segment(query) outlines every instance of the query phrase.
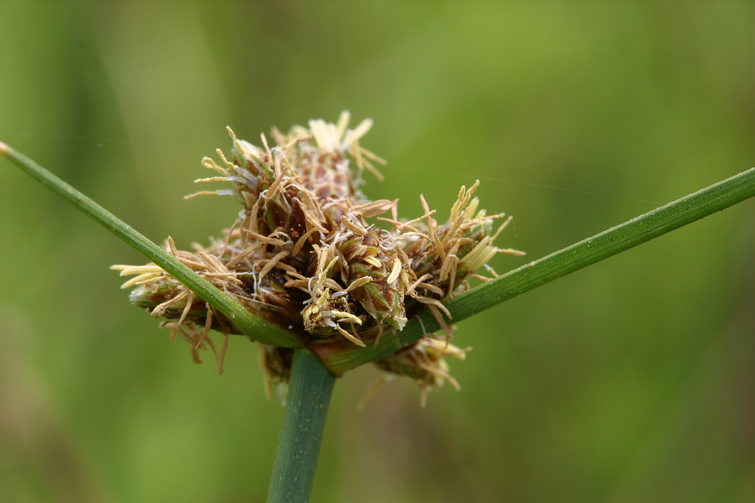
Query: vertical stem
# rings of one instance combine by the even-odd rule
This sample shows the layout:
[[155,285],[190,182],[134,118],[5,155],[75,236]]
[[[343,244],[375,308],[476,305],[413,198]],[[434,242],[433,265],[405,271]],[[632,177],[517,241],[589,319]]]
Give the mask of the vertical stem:
[[327,411],[336,377],[326,368],[319,358],[305,348],[297,348],[294,353],[286,407],[279,437],[267,503],[304,503],[308,501],[314,477]]

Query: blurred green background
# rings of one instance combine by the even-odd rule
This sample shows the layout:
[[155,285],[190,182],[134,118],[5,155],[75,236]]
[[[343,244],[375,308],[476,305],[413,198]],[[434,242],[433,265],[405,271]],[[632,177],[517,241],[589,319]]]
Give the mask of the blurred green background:
[[[480,179],[482,208],[515,215],[514,225],[499,238],[500,246],[526,250],[527,258],[497,257],[493,266],[502,273],[755,165],[755,5],[748,2],[207,2],[0,2],[0,139],[25,152],[157,242],[171,234],[181,248],[219,233],[240,208],[228,198],[181,199],[203,175],[200,159],[230,145],[225,126],[253,142],[275,125],[284,130],[315,117],[335,121],[342,109],[350,108],[354,122],[371,116],[376,124],[362,144],[388,160],[385,183],[369,178],[365,191],[372,199],[400,197],[403,216],[420,216],[420,191],[444,220],[460,186]],[[474,346],[466,362],[450,362],[462,393],[446,386],[421,409],[416,385],[399,379],[382,388],[362,412],[355,405],[380,374],[371,367],[352,371],[336,384],[312,502],[516,502],[755,501],[755,204],[752,200],[461,322],[455,343]],[[221,377],[208,356],[200,367],[191,363],[186,343],[172,344],[150,316],[130,306],[111,263],[143,263],[144,259],[8,163],[0,162],[0,502],[235,502],[264,501],[283,407],[265,399],[254,344],[233,338]]]

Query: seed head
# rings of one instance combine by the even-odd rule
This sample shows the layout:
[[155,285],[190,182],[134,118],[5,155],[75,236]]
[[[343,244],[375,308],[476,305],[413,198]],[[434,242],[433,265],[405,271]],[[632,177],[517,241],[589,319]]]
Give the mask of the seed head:
[[[196,245],[193,252],[178,250],[169,237],[165,248],[180,261],[230,295],[250,311],[299,334],[304,344],[352,343],[359,346],[377,342],[385,327],[401,331],[409,318],[426,308],[437,318],[448,339],[452,337],[451,316],[442,303],[470,287],[468,280],[498,252],[522,254],[512,250],[500,250],[492,242],[511,220],[510,216],[494,233],[493,222],[504,214],[487,216],[472,196],[479,183],[461,190],[446,222],[439,226],[422,195],[423,215],[410,221],[398,219],[398,200],[368,201],[359,190],[364,169],[383,179],[373,164],[386,163],[358,143],[373,123],[368,119],[349,130],[349,113],[343,112],[336,125],[313,119],[307,127],[295,126],[287,135],[273,128],[274,147],[261,135],[261,147],[237,138],[231,129],[232,148],[229,157],[217,150],[219,163],[206,156],[201,163],[215,175],[195,182],[231,182],[231,188],[198,192],[185,198],[211,194],[235,197],[243,207],[232,226],[206,248]],[[192,358],[199,362],[198,349],[216,349],[208,335],[212,328],[225,336],[222,348],[216,352],[221,370],[227,335],[240,333],[231,320],[221,315],[155,264],[140,266],[113,266],[124,276],[136,276],[122,286],[133,287],[131,302],[168,321],[163,324],[190,342]],[[376,362],[379,368],[391,373],[408,376],[420,383],[423,393],[448,381],[457,388],[442,357],[449,355],[464,359],[465,351],[429,335],[418,342]],[[268,389],[287,381],[291,362],[291,350],[262,345],[259,354]]]

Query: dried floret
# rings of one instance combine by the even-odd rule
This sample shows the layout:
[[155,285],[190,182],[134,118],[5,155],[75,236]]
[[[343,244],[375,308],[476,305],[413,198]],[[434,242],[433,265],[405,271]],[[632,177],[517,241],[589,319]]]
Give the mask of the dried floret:
[[447,380],[455,389],[460,390],[458,382],[448,373],[449,367],[444,357],[449,356],[462,360],[466,359],[466,354],[472,347],[461,349],[444,341],[440,341],[432,337],[423,337],[419,341],[375,362],[376,367],[392,374],[408,377],[417,382],[421,389],[421,406],[425,405],[427,391],[440,388]]

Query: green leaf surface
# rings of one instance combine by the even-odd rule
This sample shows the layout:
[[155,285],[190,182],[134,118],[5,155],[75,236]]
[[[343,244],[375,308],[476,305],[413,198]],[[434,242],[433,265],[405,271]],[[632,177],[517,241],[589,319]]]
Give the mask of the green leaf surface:
[[331,396],[335,381],[335,377],[323,364],[317,356],[305,349],[301,348],[295,350],[285,412],[280,432],[267,503],[300,502],[308,501],[315,474],[324,425]]

